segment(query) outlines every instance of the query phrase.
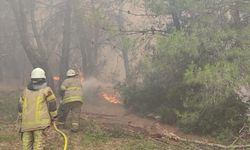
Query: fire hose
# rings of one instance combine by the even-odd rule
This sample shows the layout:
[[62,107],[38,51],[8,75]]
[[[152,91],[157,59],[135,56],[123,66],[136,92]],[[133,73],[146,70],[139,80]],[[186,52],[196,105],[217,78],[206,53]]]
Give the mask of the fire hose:
[[56,123],[57,122],[53,122],[53,125],[55,129],[64,139],[64,149],[62,150],[67,150],[68,140],[68,139],[65,133],[58,129]]

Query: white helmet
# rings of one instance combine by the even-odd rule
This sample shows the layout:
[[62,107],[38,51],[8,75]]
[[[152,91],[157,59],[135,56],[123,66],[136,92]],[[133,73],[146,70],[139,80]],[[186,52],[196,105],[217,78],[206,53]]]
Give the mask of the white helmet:
[[43,69],[39,68],[36,68],[32,70],[31,74],[31,78],[34,79],[46,79],[45,72]]
[[69,69],[66,74],[68,76],[66,77],[71,77],[76,75],[76,73],[73,69]]

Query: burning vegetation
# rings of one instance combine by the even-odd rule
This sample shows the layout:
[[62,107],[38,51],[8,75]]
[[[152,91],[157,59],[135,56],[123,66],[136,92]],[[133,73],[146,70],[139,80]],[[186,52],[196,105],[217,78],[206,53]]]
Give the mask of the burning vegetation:
[[101,95],[104,99],[105,100],[111,103],[116,104],[122,104],[122,103],[117,97],[117,96],[107,94],[107,93],[102,92]]

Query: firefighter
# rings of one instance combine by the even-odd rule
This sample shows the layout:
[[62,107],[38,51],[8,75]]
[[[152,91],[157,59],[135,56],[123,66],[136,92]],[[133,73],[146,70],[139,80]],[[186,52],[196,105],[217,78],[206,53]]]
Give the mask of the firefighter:
[[66,119],[70,111],[72,115],[71,124],[71,131],[73,132],[77,132],[79,129],[80,116],[82,103],[83,103],[82,90],[82,85],[77,73],[73,70],[71,69],[67,71],[66,76],[67,74],[67,79],[65,79],[61,85],[61,95],[63,100],[62,101],[59,108],[58,121],[58,125],[63,126],[64,126]]
[[43,150],[45,147],[45,131],[52,123],[56,119],[57,113],[56,98],[51,88],[47,86],[45,73],[43,69],[39,68],[35,68],[31,73],[31,80],[27,87],[24,90],[19,100],[18,107],[18,113],[21,125],[20,129],[22,137],[22,150]]

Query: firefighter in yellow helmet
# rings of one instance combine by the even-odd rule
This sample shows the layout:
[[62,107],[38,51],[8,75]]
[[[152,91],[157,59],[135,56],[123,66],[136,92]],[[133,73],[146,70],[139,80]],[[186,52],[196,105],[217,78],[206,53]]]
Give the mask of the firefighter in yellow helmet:
[[58,112],[58,125],[64,125],[67,117],[70,111],[71,111],[72,115],[71,124],[71,131],[73,132],[77,132],[79,129],[80,116],[81,112],[81,107],[83,102],[82,89],[82,85],[77,73],[73,70],[71,69],[67,71],[67,79],[64,80],[60,87],[63,94],[62,95],[63,99],[60,105]]
[[35,68],[31,73],[31,80],[27,87],[24,90],[19,100],[18,108],[19,114],[19,118],[21,122],[22,144],[22,150],[43,150],[45,146],[44,140],[44,130],[50,126],[55,119],[57,115],[56,98],[51,88],[47,86],[45,73],[43,69],[39,68]]

